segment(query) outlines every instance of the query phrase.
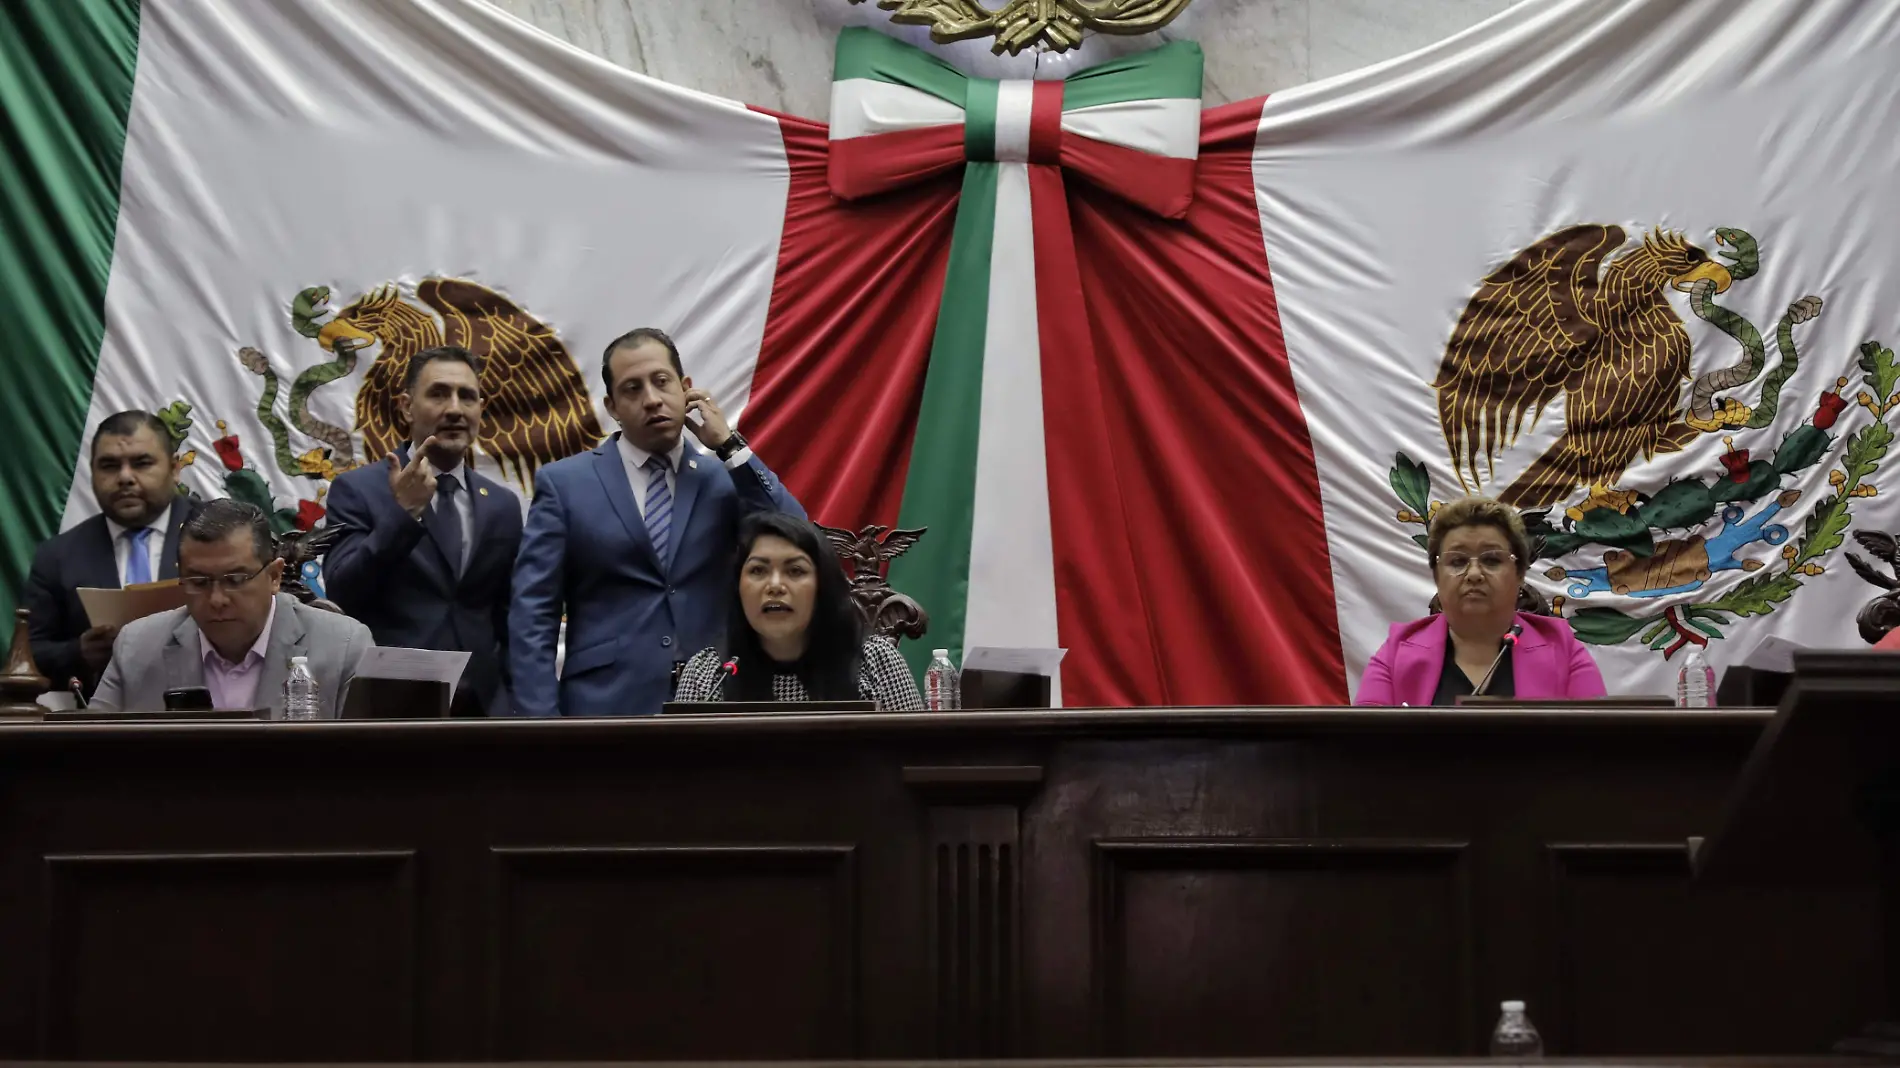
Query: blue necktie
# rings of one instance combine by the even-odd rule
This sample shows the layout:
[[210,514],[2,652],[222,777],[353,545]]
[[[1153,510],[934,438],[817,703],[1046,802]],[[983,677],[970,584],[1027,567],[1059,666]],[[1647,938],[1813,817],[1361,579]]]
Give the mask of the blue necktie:
[[125,571],[125,585],[129,586],[153,581],[148,549],[149,538],[153,532],[150,527],[127,531],[124,535],[129,545]]
[[645,496],[644,516],[652,545],[663,569],[667,566],[672,514],[672,494],[667,484],[668,465],[663,457],[653,456],[645,466],[649,473]]
[[449,562],[453,573],[459,578],[463,569],[464,534],[460,515],[456,503],[456,495],[461,487],[458,479],[452,474],[438,474],[438,495],[435,508],[436,535],[441,548]]

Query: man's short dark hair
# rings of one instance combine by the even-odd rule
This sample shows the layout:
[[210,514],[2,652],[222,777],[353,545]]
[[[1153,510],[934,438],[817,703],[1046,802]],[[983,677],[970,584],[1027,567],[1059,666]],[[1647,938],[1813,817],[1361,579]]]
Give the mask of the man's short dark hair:
[[134,436],[142,426],[153,430],[166,456],[173,454],[176,448],[169,426],[155,414],[142,410],[126,410],[111,415],[101,422],[95,432],[91,445],[91,456],[96,457],[100,439],[106,436]]
[[205,544],[221,542],[240,530],[249,530],[258,561],[268,563],[277,557],[276,541],[265,513],[255,505],[230,499],[216,499],[205,504],[197,514],[182,527],[182,538],[198,543]]
[[423,369],[429,363],[442,360],[460,362],[470,367],[479,379],[481,369],[479,358],[464,347],[452,345],[443,345],[421,351],[411,358],[404,379],[404,392],[412,393]]
[[683,378],[684,372],[677,346],[668,334],[658,328],[640,327],[629,331],[610,342],[603,352],[601,370],[602,380],[610,397],[615,386],[612,378],[611,359],[614,353],[621,348],[634,346],[649,341],[657,342],[664,346],[668,353],[675,373]]

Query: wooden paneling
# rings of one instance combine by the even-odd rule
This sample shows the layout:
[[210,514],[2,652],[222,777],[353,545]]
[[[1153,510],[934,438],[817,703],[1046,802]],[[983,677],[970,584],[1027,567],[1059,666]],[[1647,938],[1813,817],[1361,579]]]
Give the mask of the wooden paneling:
[[1876,902],[1793,889],[1718,892],[1690,881],[1677,843],[1710,830],[1765,715],[1732,711],[1193,710],[863,716],[661,717],[640,721],[0,726],[0,1055],[211,1061],[753,1058],[1451,1056],[1481,1054],[1501,998],[1526,997],[1552,1054],[1820,1052],[1884,1007]]
[[1880,961],[1869,953],[1869,919],[1876,906],[1875,892],[1766,890],[1702,885],[1692,879],[1685,846],[1671,843],[1558,843],[1549,848],[1555,928],[1551,957],[1556,973],[1556,1003],[1535,1018],[1565,1053],[1593,1057],[1705,1052],[1745,1036],[1752,1051],[1810,1053],[1801,1042],[1779,1050],[1771,1048],[1784,1036],[1827,1034],[1846,1037],[1871,1018],[1863,998],[1831,996],[1829,991],[1881,988]]
[[1360,840],[1147,839],[1099,842],[1096,846],[1097,980],[1101,1056],[1396,1055],[1410,1050],[1459,1050],[1470,999],[1469,893],[1462,860],[1466,843]]
[[50,918],[43,1004],[44,1054],[55,1058],[215,1060],[274,1059],[292,1051],[299,1060],[407,1060],[418,1056],[413,1025],[417,970],[413,854],[395,851],[200,854],[55,855],[44,858]]
[[935,1055],[961,1058],[1006,1057],[1018,1052],[1020,1017],[1021,803],[1041,788],[1045,769],[1035,765],[972,765],[939,767],[923,766],[904,768],[904,783],[925,805],[930,974],[934,995]]
[[800,1059],[853,1056],[855,1051],[858,924],[853,848],[843,845],[700,847],[507,848],[495,850],[493,1056],[498,1059]]

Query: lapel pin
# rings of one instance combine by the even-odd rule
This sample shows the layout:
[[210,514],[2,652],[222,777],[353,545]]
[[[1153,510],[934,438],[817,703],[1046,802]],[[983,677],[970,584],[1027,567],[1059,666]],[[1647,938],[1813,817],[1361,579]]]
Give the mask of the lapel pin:
[[696,470],[698,465],[696,459],[692,459],[687,462],[689,467]]
[[485,487],[481,487],[479,490],[479,495],[485,497],[489,495],[489,490]]

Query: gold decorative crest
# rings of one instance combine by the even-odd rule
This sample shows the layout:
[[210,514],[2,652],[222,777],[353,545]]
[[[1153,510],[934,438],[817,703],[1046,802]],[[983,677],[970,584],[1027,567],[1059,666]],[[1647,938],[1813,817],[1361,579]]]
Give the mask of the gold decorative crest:
[[1009,0],[1001,9],[991,10],[977,0],[878,0],[878,7],[891,12],[894,23],[930,26],[931,37],[938,44],[994,36],[993,53],[1016,55],[1031,46],[1062,53],[1081,44],[1085,31],[1130,36],[1152,32],[1167,26],[1192,0]]

